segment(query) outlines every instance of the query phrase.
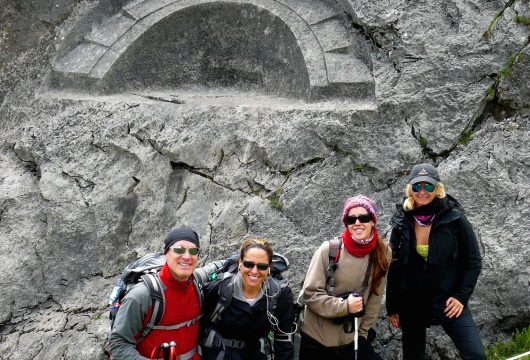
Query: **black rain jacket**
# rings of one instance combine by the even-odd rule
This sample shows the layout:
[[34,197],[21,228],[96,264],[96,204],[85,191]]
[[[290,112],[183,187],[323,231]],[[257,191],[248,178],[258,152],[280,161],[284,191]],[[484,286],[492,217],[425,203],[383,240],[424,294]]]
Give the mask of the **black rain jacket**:
[[416,319],[432,323],[433,314],[443,314],[446,300],[450,297],[454,297],[466,306],[476,284],[482,267],[481,256],[477,241],[471,225],[467,219],[461,206],[455,199],[448,195],[441,211],[436,215],[430,231],[428,257],[427,262],[417,253],[414,229],[414,219],[411,213],[404,210],[401,204],[397,205],[397,209],[391,220],[392,230],[390,240],[393,257],[388,274],[386,296],[386,306],[388,315],[399,314],[409,314]]
[[[212,325],[211,316],[218,302],[220,281],[216,281],[207,285],[204,290],[205,296],[205,310],[201,323],[202,343],[209,329],[213,328],[225,339],[243,340],[246,344],[246,348],[240,350],[232,348],[226,348],[224,360],[253,360],[268,359],[260,350],[259,338],[264,338],[270,343],[269,334],[272,330],[272,335],[275,360],[292,360],[294,356],[294,350],[292,341],[279,341],[278,331],[271,324],[267,317],[267,299],[265,295],[251,307],[247,302],[232,297],[229,306],[222,312],[221,319]],[[276,296],[279,296],[274,314],[277,319],[280,329],[285,332],[291,332],[294,325],[294,307],[292,291],[288,286],[284,286]],[[216,360],[220,350],[202,346],[203,360]]]

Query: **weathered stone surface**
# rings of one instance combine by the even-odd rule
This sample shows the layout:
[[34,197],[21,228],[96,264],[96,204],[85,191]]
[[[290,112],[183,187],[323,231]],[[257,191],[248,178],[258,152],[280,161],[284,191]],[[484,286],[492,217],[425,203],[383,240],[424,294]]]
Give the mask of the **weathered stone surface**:
[[[510,54],[528,46],[529,28],[516,23],[514,11],[509,8],[503,12],[505,2],[494,2],[484,3],[476,1],[464,4],[453,2],[445,3],[390,1],[359,1],[341,0],[340,2],[352,17],[355,24],[361,27],[366,35],[372,39],[378,51],[374,51],[372,58],[377,85],[377,97],[380,101],[395,105],[394,113],[405,118],[414,128],[418,139],[423,138],[427,148],[439,154],[451,147],[460,134],[463,127],[468,126],[480,116],[487,90],[495,81],[489,75],[499,72],[508,61]],[[493,21],[492,30],[490,36],[484,36]],[[502,11],[502,16],[494,23],[494,16]]]
[[[235,252],[243,237],[256,234],[267,238],[291,260],[290,281],[297,291],[312,253],[321,242],[342,231],[339,216],[344,198],[362,192],[374,198],[379,208],[379,229],[385,234],[395,203],[401,201],[406,175],[412,164],[424,160],[436,163],[449,192],[462,203],[480,236],[485,265],[470,304],[485,344],[530,323],[530,256],[526,238],[529,231],[530,132],[528,50],[529,29],[514,19],[517,14],[528,14],[528,3],[517,1],[505,9],[504,1],[470,2],[340,1],[341,5],[353,21],[348,32],[355,44],[338,52],[320,54],[328,67],[324,75],[339,83],[358,79],[354,70],[364,65],[360,78],[373,79],[371,96],[354,102],[333,94],[324,101],[307,103],[233,86],[205,88],[192,81],[188,87],[151,88],[142,86],[109,96],[88,96],[81,81],[75,93],[47,88],[49,72],[53,65],[82,43],[85,36],[124,9],[142,5],[141,1],[67,2],[48,28],[35,24],[13,52],[15,28],[4,24],[20,24],[34,2],[24,2],[21,12],[9,1],[0,29],[0,49],[0,84],[0,267],[7,276],[0,278],[0,359],[103,359],[102,345],[108,330],[106,297],[123,266],[137,256],[160,249],[165,233],[174,225],[190,225],[200,233],[206,262]],[[333,1],[277,0],[278,9],[289,4],[308,25],[323,24],[332,16]],[[399,359],[401,332],[390,328],[383,311],[377,325],[376,350],[386,359]],[[439,328],[428,332],[428,354],[430,359],[454,359],[458,357],[451,342]],[[113,56],[129,61],[148,48],[148,40],[137,47],[125,47]],[[166,76],[169,60],[162,67],[144,70],[147,81]],[[228,59],[240,69],[250,65],[241,56]],[[502,11],[487,37],[483,36],[495,16]],[[521,54],[504,72],[511,54]],[[164,39],[154,28],[151,39]],[[113,60],[106,61],[107,70],[112,69]],[[255,33],[250,41],[264,40]]]
[[135,22],[135,21],[121,14],[118,14],[106,20],[103,24],[86,36],[87,40],[99,43],[107,47],[109,47],[119,39]]
[[[98,93],[115,93],[131,87],[152,87],[163,88],[194,84],[201,84],[209,87],[234,86],[311,100],[327,97],[346,97],[351,100],[373,98],[373,91],[370,86],[358,86],[356,81],[348,82],[349,77],[342,77],[341,85],[329,82],[328,78],[337,78],[336,63],[327,64],[324,51],[340,53],[351,58],[349,66],[357,66],[352,71],[369,79],[366,67],[363,63],[368,57],[359,35],[351,32],[347,20],[337,8],[323,2],[261,0],[217,1],[207,0],[132,2],[123,7],[122,12],[105,20],[83,38],[90,43],[82,43],[55,62],[48,86],[57,89],[83,90]],[[357,86],[361,91],[350,91]]]
[[530,108],[530,85],[528,82],[528,70],[530,67],[530,46],[527,46],[519,52],[513,55],[514,64],[509,69],[510,75],[502,78],[497,88],[499,100],[500,101],[507,104],[514,109],[521,108]]

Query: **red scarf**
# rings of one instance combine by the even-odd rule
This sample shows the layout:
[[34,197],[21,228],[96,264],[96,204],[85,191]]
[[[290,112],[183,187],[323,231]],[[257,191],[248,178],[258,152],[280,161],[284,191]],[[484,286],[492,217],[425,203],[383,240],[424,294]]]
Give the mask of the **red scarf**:
[[343,242],[347,252],[356,257],[362,258],[374,250],[377,244],[378,235],[377,231],[375,227],[373,227],[373,235],[371,241],[366,244],[360,244],[354,241],[350,233],[347,228],[342,235]]

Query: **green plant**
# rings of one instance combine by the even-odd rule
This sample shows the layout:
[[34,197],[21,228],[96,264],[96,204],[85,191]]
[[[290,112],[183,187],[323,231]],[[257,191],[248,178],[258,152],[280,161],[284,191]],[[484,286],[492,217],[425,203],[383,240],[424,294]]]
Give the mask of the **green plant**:
[[516,22],[523,25],[530,26],[530,17],[528,17],[521,15],[517,15],[516,18]]
[[459,143],[463,145],[467,145],[472,139],[473,138],[473,134],[472,130],[467,130],[463,132],[459,140]]
[[513,54],[513,52],[508,59],[508,61],[507,63],[501,70],[497,75],[497,79],[501,79],[500,78],[509,76],[511,72],[511,70],[513,66],[516,62],[518,57],[517,54]]
[[281,189],[279,186],[273,193],[270,198],[271,206],[276,209],[281,210],[282,206],[281,201],[280,203]]
[[419,141],[419,143],[422,148],[426,148],[428,144],[428,139],[422,136],[420,136]]
[[512,6],[516,0],[509,0],[505,5],[505,6],[501,11],[496,14],[490,23],[487,30],[484,32],[483,36],[487,38],[488,38],[492,35],[493,29],[496,23],[503,15],[506,9]]
[[364,170],[364,165],[362,164],[358,164],[354,163],[353,170],[359,172],[363,172]]
[[491,101],[495,98],[496,94],[495,88],[492,84],[487,90],[487,101]]
[[[530,324],[528,327],[522,330],[517,329],[515,333],[512,337],[508,342],[496,341],[498,342],[493,343],[486,347],[486,359],[491,360],[499,360],[506,359],[510,357],[530,351]],[[530,355],[517,359],[519,360],[530,359]]]

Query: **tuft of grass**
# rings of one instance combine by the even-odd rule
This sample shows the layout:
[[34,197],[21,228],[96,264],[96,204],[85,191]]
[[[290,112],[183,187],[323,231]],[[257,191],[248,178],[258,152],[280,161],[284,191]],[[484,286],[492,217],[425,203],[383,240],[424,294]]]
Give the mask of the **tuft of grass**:
[[521,15],[517,15],[516,18],[516,22],[523,25],[530,26],[530,17],[528,17]]
[[271,204],[272,207],[278,210],[280,210],[282,209],[282,205],[280,201],[281,192],[281,188],[279,187],[278,187],[271,196],[269,200],[270,200]]
[[463,132],[459,140],[459,143],[463,145],[467,145],[473,138],[473,134],[472,130],[467,130]]
[[488,101],[492,101],[495,98],[496,94],[495,88],[492,84],[487,90],[487,96],[486,100]]
[[497,22],[503,15],[506,9],[510,7],[514,4],[516,0],[509,0],[505,5],[503,9],[498,13],[496,14],[490,23],[487,29],[484,33],[483,35],[486,39],[487,38],[491,37],[494,27]]
[[[509,341],[507,342],[498,341],[486,347],[486,360],[502,360],[530,351],[530,325],[526,328],[521,330],[517,329],[515,333]],[[521,360],[530,359],[530,355],[521,358]]]
[[508,59],[507,63],[500,71],[497,75],[497,80],[501,79],[502,77],[506,77],[510,75],[511,73],[511,69],[518,59],[518,58],[517,54],[512,53]]
[[363,172],[364,170],[364,165],[362,164],[354,164],[353,169],[355,170],[353,171],[359,172]]
[[487,29],[484,33],[483,36],[486,38],[490,38],[492,35],[494,26],[499,18],[503,16],[504,10],[496,14],[490,23]]
[[428,145],[428,139],[422,136],[420,136],[419,143],[422,148],[426,148]]

